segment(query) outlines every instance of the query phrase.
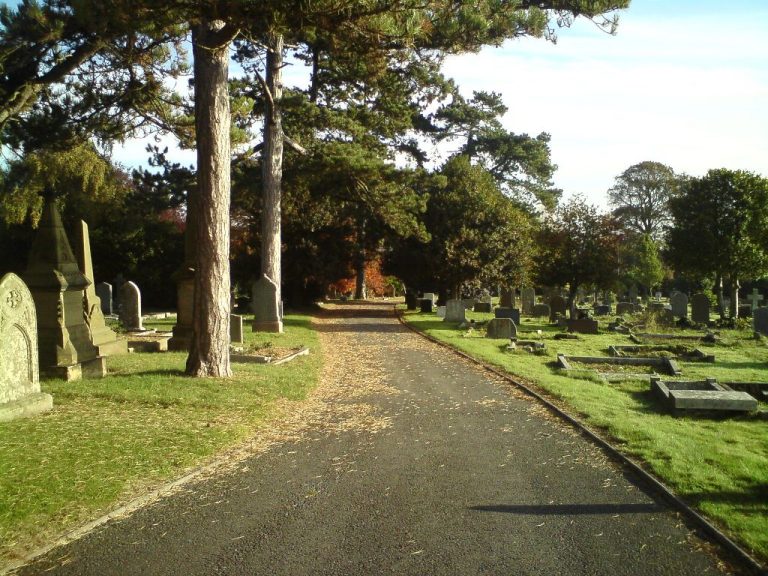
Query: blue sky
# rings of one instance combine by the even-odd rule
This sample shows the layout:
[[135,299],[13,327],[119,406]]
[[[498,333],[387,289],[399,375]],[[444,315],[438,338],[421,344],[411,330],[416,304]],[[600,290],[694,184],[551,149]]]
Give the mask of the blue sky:
[[[677,171],[700,177],[712,168],[744,169],[768,176],[768,0],[633,0],[629,9],[621,12],[617,35],[606,35],[588,21],[578,20],[571,28],[558,31],[558,44],[527,38],[507,42],[504,46],[448,59],[445,70],[469,97],[473,90],[500,91],[509,110],[503,122],[512,131],[534,135],[545,131],[551,135],[552,159],[559,167],[554,180],[567,196],[581,192],[593,203],[605,206],[607,190],[619,174],[632,165],[649,159],[667,164]],[[115,159],[131,166],[146,160],[143,143],[131,142],[115,148]],[[174,157],[186,163],[193,162],[193,153],[179,151]]]

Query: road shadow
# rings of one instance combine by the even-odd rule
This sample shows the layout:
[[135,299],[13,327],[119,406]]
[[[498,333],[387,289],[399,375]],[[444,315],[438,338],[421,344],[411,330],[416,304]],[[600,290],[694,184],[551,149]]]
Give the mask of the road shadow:
[[664,508],[654,503],[627,503],[623,504],[578,504],[534,505],[500,504],[471,506],[470,510],[485,512],[507,513],[525,515],[605,515],[649,513],[664,512]]

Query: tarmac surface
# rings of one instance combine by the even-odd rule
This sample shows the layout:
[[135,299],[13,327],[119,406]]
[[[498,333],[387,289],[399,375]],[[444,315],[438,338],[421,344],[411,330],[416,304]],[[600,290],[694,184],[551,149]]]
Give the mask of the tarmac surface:
[[639,575],[700,575],[725,573],[711,547],[697,538],[674,511],[645,491],[637,479],[607,459],[595,446],[533,402],[477,367],[401,327],[388,306],[334,306],[318,324],[327,365],[322,409],[303,432],[237,462],[234,466],[196,482],[117,521],[113,521],[19,569],[18,574],[87,575],[366,575],[370,574]]

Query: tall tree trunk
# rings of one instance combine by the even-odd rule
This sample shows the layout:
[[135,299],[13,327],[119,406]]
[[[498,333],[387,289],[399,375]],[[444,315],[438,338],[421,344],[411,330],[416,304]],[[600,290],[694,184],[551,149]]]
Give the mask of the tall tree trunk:
[[725,318],[724,294],[723,287],[723,280],[722,276],[718,275],[715,281],[715,287],[717,299],[719,316],[720,316],[721,320]]
[[264,140],[262,170],[263,174],[262,233],[261,272],[266,275],[277,285],[277,302],[281,302],[281,189],[284,135],[282,128],[280,104],[283,92],[282,81],[283,51],[283,37],[279,34],[272,34],[268,39],[266,67],[266,81],[267,92],[264,128]]
[[356,278],[355,299],[359,300],[366,299],[367,295],[367,291],[365,274],[366,256],[365,244],[366,242],[366,223],[365,218],[361,218],[359,225],[358,236],[358,243],[356,260],[355,264],[356,270]]
[[731,282],[731,294],[730,313],[730,317],[735,320],[738,316],[739,302],[739,295],[740,283],[738,278],[733,278]]
[[187,374],[195,376],[231,376],[229,352],[230,328],[230,280],[229,257],[230,233],[230,120],[228,81],[229,40],[222,42],[218,34],[224,26],[224,21],[204,19],[193,27],[194,81],[198,185],[195,219],[196,254],[193,322],[193,335],[186,367]]

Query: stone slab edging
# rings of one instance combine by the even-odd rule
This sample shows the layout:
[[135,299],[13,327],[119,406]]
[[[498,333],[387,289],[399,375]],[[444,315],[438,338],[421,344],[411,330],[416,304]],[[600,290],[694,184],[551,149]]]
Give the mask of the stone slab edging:
[[749,572],[758,576],[768,576],[768,569],[762,565],[745,550],[738,545],[703,516],[694,510],[668,487],[633,460],[622,453],[610,443],[589,428],[583,422],[567,413],[535,390],[516,380],[508,373],[483,361],[479,360],[448,344],[420,331],[406,322],[401,311],[395,308],[395,314],[400,323],[416,334],[438,345],[479,366],[536,399],[554,414],[566,421],[601,448],[612,459],[630,469],[662,497],[687,516],[694,525],[724,548],[744,565]]

